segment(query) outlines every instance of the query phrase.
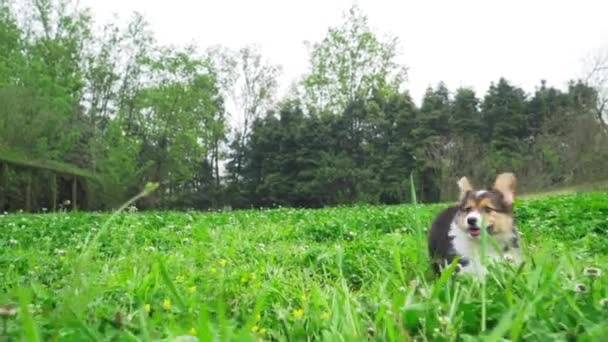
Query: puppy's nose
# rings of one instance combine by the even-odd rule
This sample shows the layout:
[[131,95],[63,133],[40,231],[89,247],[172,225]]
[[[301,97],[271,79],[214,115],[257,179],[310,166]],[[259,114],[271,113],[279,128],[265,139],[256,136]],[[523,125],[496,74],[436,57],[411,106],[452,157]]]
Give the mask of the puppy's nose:
[[468,217],[467,219],[467,223],[471,226],[476,226],[477,220],[477,218],[475,217]]

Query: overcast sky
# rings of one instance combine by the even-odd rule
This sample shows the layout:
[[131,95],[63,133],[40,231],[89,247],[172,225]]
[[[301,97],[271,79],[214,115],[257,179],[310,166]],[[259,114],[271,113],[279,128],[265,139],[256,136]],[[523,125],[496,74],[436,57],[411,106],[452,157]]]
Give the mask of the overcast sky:
[[[406,86],[418,104],[426,87],[443,80],[452,91],[458,86],[470,86],[483,95],[491,82],[503,76],[531,93],[543,78],[552,85],[563,87],[569,79],[577,75],[581,68],[581,59],[592,51],[608,44],[608,0],[582,0],[570,1],[550,0],[508,1],[474,0],[445,1],[429,0],[420,1],[357,0],[358,4],[369,17],[371,26],[379,33],[387,32],[399,37],[402,49],[401,62],[409,68],[409,79]],[[218,44],[235,49],[250,43],[259,44],[264,55],[283,67],[282,85],[284,89],[308,69],[308,57],[304,41],[319,41],[324,37],[328,27],[340,24],[344,12],[353,4],[352,0],[312,0],[300,1],[278,0],[176,0],[168,1],[146,0],[81,0],[83,5],[92,8],[95,19],[101,23],[111,19],[111,14],[115,13],[126,20],[133,11],[139,11],[146,17],[161,44],[183,44],[195,42],[202,47]]]

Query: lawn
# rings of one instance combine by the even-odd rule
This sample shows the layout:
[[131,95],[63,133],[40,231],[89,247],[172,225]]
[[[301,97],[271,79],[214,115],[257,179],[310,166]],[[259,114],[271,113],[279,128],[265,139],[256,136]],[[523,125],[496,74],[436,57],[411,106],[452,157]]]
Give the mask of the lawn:
[[553,341],[560,340],[605,341],[608,332],[608,199],[608,193],[586,193],[517,200],[516,210],[527,263],[519,269],[506,264],[494,267],[485,284],[449,272],[436,279],[429,271],[425,234],[433,217],[444,205],[363,206],[315,210],[283,209],[213,213],[183,212],[126,212],[114,216],[97,213],[68,213],[0,216],[0,340],[116,340],[125,341],[148,340],[208,340],[273,340],[288,341],[319,340],[499,340]]

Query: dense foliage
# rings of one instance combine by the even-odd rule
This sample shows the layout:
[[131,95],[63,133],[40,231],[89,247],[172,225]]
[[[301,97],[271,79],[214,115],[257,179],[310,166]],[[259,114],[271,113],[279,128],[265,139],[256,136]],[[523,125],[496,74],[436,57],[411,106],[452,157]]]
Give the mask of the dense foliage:
[[[591,79],[573,80],[565,91],[543,83],[530,95],[505,79],[498,79],[484,96],[465,88],[451,91],[441,83],[427,91],[419,106],[403,87],[408,71],[400,62],[399,43],[394,37],[382,38],[370,29],[367,18],[355,5],[340,26],[330,27],[324,40],[310,45],[310,70],[282,100],[276,102],[277,78],[282,69],[266,60],[254,45],[234,51],[218,46],[202,50],[195,46],[175,47],[158,45],[144,18],[136,14],[125,28],[112,23],[98,27],[90,13],[69,0],[25,0],[0,3],[0,210],[48,209],[56,196],[61,201],[71,199],[71,177],[3,162],[2,156],[17,155],[24,161],[53,161],[99,174],[99,181],[79,184],[83,209],[111,209],[137,193],[149,181],[160,182],[161,190],[140,204],[143,209],[295,206],[315,207],[357,203],[401,203],[409,200],[408,179],[413,174],[421,202],[433,202],[453,198],[456,178],[466,174],[478,182],[489,181],[499,170],[516,172],[525,191],[607,178],[608,140],[602,115],[606,101]],[[234,127],[228,126],[230,116],[238,118]]]
[[497,342],[502,336],[514,341],[580,340],[601,342],[608,333],[608,278],[605,273],[608,262],[608,196],[605,192],[516,201],[516,212],[523,237],[522,246],[527,263],[519,270],[506,265],[494,267],[486,285],[484,300],[482,285],[462,276],[433,279],[428,262],[425,235],[432,218],[444,205],[365,206],[318,209],[280,209],[200,214],[169,212],[124,213],[113,216],[90,213],[60,213],[41,215],[0,215],[0,280],[0,308],[10,308],[11,303],[22,309],[14,316],[5,317],[6,331],[0,330],[0,334],[15,340],[27,335],[28,340],[135,340],[171,340],[179,335],[199,335],[201,341],[210,336],[223,340],[368,340],[409,340],[422,337],[428,340],[465,340],[480,335]]

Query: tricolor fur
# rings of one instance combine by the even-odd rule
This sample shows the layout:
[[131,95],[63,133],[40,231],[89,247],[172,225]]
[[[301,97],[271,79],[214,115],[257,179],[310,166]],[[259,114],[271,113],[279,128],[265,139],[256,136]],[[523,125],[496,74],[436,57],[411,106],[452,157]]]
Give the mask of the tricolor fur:
[[457,255],[461,272],[474,274],[480,276],[487,272],[481,261],[481,222],[482,218],[487,228],[488,240],[493,239],[498,247],[488,241],[486,255],[489,262],[506,259],[517,263],[521,262],[519,243],[519,237],[515,224],[513,213],[513,204],[516,186],[516,177],[510,173],[503,173],[497,177],[492,188],[488,190],[474,190],[468,179],[464,177],[458,181],[460,192],[459,204],[446,209],[437,216],[431,227],[429,234],[429,251],[435,272],[439,273],[444,266],[451,263]]

